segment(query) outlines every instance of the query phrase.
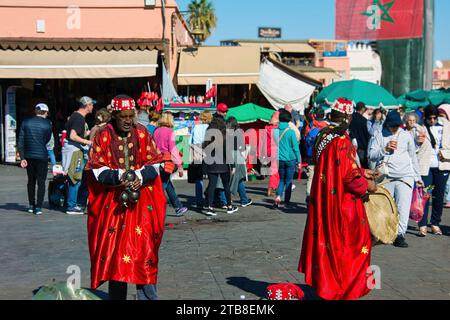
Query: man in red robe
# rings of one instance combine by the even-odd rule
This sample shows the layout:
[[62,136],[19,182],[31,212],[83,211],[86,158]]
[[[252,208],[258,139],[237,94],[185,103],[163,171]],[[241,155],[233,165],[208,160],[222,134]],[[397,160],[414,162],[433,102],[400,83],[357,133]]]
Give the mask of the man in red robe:
[[298,271],[305,274],[305,282],[314,288],[319,297],[332,300],[349,299],[358,299],[370,292],[369,278],[372,274],[370,270],[371,236],[365,209],[361,197],[366,194],[368,190],[372,191],[376,189],[373,179],[373,173],[359,168],[356,161],[356,152],[347,132],[353,111],[353,102],[345,99],[339,99],[332,107],[330,126],[322,129],[315,142],[313,156],[315,163],[315,169],[310,198],[309,212],[303,238],[301,254]]
[[[91,261],[91,287],[95,289],[108,280],[110,299],[127,299],[127,283],[137,284],[137,299],[157,299],[156,290],[158,258],[158,251],[163,236],[166,200],[160,177],[158,164],[163,159],[146,127],[135,123],[135,101],[128,96],[122,95],[112,99],[112,121],[97,133],[90,151],[90,157],[86,169],[89,174],[88,238]],[[130,196],[133,191],[140,191],[137,201],[126,200],[122,197],[124,192]],[[125,179],[130,171],[135,173],[135,179],[131,181]]]

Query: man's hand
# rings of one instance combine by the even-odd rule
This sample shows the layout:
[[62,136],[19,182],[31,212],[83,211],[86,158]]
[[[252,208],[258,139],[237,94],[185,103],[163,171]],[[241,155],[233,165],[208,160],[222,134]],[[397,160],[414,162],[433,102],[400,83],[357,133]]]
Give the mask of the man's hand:
[[374,180],[376,176],[376,173],[374,171],[370,170],[369,171],[368,169],[364,171],[364,177],[369,180]]
[[183,177],[184,173],[184,171],[182,167],[180,167],[178,171],[179,176],[180,178]]
[[377,186],[374,180],[368,180],[368,192],[372,193],[377,191]]
[[420,188],[424,188],[425,186],[423,181],[417,181],[416,184],[416,186]]
[[386,149],[386,151],[390,153],[394,152],[397,148],[397,141],[390,141],[387,145],[385,149]]
[[129,182],[129,187],[133,190],[139,190],[142,185],[141,186],[141,182],[139,178],[137,176],[136,178],[133,182]]
[[21,160],[20,165],[21,167],[25,169],[28,165],[27,161],[25,160]]

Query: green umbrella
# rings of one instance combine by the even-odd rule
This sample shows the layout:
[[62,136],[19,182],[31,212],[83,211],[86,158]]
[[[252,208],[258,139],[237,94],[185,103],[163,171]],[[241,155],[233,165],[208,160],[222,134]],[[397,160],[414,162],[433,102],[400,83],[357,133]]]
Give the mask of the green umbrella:
[[433,90],[429,91],[421,90],[415,90],[399,97],[398,100],[400,103],[410,109],[416,109],[419,107],[425,107],[431,104],[436,106],[440,105],[444,103],[450,103],[450,94],[444,90]]
[[385,89],[382,86],[369,82],[357,80],[352,80],[348,81],[343,81],[335,82],[329,86],[323,89],[321,93],[317,96],[315,103],[320,105],[325,103],[331,105],[340,97],[346,98],[352,100],[355,104],[362,101],[368,108],[378,108],[391,109],[398,108],[399,104],[396,98]]
[[259,120],[266,122],[270,122],[272,116],[275,110],[270,109],[261,107],[251,103],[249,103],[244,105],[232,108],[231,107],[227,113],[226,119],[231,117],[235,117],[240,124],[246,123],[250,123],[255,122]]

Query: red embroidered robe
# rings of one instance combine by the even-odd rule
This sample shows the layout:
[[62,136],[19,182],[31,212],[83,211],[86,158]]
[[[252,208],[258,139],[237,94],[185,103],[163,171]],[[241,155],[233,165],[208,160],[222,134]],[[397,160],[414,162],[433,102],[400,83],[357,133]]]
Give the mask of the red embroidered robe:
[[85,170],[91,171],[88,182],[89,195],[88,218],[88,236],[91,261],[91,288],[98,288],[103,282],[112,280],[134,284],[156,284],[158,267],[158,252],[164,229],[166,198],[159,176],[149,184],[141,187],[141,195],[137,205],[129,204],[127,209],[119,201],[119,196],[124,189],[101,184],[97,181],[92,170],[107,167],[111,169],[127,169],[138,170],[144,166],[161,162],[161,155],[157,148],[153,139],[144,126],[137,124],[126,138],[121,138],[110,124],[97,133],[90,151],[90,158]]
[[348,135],[338,136],[323,133],[319,135],[315,150],[316,166],[312,186],[308,216],[303,238],[301,254],[298,271],[305,274],[305,282],[314,288],[318,296],[327,299],[335,300],[346,299],[357,299],[369,293],[367,282],[370,273],[371,236],[367,218],[361,196],[367,192],[367,183],[355,161],[356,153]]

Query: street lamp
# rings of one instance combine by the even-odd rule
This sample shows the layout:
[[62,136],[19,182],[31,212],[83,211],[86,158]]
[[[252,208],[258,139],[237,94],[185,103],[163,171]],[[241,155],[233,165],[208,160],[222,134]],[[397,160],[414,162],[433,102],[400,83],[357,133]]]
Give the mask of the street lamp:
[[204,41],[205,36],[204,31],[199,28],[194,28],[191,32],[191,33],[195,40],[196,44],[200,44],[203,40]]

